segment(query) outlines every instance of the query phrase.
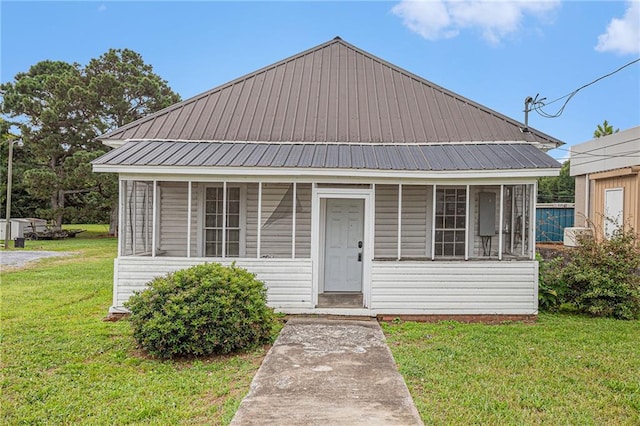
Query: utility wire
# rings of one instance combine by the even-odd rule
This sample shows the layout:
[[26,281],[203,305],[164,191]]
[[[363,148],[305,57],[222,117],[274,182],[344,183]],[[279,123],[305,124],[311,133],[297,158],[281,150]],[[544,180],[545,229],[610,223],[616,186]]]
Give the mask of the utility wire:
[[[539,94],[532,100],[532,109],[536,111],[540,115],[546,118],[557,118],[562,114],[569,101],[581,90],[592,85],[601,80],[615,74],[623,69],[636,63],[640,62],[640,58],[638,58],[613,71],[594,80],[561,97],[549,102],[544,102],[546,98],[538,99]],[[556,113],[548,113],[542,109],[544,107],[566,98],[566,100]]]

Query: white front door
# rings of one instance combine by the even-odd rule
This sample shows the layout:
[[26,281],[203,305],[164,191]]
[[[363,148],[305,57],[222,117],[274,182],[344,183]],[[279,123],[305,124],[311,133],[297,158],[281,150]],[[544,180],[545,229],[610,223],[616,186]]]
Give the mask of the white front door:
[[364,229],[364,199],[326,199],[326,208],[324,266],[324,292],[362,292],[362,257],[364,243],[363,239]]

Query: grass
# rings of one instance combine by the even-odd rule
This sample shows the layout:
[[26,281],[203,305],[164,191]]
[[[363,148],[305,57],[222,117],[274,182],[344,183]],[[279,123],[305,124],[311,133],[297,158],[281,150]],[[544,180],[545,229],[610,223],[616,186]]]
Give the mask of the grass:
[[71,251],[70,256],[43,259],[20,269],[7,269],[0,273],[1,369],[0,387],[1,391],[0,424],[226,424],[231,420],[241,400],[248,391],[250,382],[265,353],[263,349],[240,355],[189,361],[161,361],[148,358],[136,348],[128,322],[103,322],[111,301],[113,262],[116,251],[116,239],[106,237],[107,227],[96,225],[71,225],[88,230],[73,239],[50,241],[26,241],[26,250]]
[[425,424],[511,424],[640,425],[640,322],[557,315],[541,315],[536,324],[511,323],[499,325],[465,324],[455,322],[383,324],[390,347]]

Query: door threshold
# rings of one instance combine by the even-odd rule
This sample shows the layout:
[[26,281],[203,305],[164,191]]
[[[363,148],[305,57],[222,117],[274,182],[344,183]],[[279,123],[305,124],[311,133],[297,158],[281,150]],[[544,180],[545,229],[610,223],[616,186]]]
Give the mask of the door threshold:
[[363,308],[363,294],[360,292],[326,292],[318,294],[318,303],[316,307],[321,308]]

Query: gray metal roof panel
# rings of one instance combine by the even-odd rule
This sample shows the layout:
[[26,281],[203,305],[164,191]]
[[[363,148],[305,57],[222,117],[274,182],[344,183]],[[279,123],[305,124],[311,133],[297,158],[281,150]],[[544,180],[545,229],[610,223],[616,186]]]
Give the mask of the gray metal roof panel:
[[521,133],[522,124],[389,63],[339,39],[335,39],[244,76],[103,135],[101,139],[118,140],[141,139],[277,142],[405,143],[491,141],[535,141],[554,144],[561,142],[541,132]]
[[249,167],[325,168],[388,170],[450,171],[459,170],[498,170],[544,168],[556,168],[560,166],[558,162],[532,145],[523,143],[501,144],[492,143],[480,144],[450,144],[398,145],[378,144],[374,145],[336,144],[288,144],[211,142],[131,141],[95,160],[93,164],[144,166],[162,165],[169,166]]

